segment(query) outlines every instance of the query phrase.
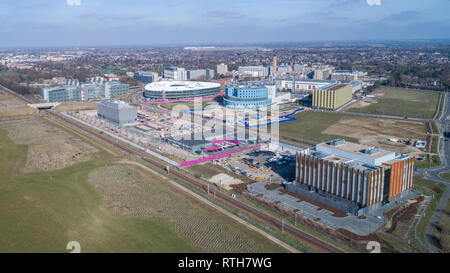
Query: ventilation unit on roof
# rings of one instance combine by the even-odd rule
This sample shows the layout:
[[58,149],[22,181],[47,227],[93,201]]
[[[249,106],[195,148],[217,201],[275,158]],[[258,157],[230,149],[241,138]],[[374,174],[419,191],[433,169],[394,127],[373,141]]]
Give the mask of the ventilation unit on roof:
[[377,153],[381,150],[380,149],[379,147],[369,147],[365,149],[364,148],[363,153],[367,154],[371,154],[369,155]]
[[344,139],[338,139],[336,140],[331,141],[330,140],[329,145],[333,146],[337,146],[342,145],[346,143]]

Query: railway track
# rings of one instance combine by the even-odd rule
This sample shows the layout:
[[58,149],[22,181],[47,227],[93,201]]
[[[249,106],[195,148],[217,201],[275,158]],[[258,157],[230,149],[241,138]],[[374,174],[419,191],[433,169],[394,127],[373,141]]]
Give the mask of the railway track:
[[[141,155],[141,151],[134,150],[132,147],[127,144],[115,141],[103,134],[80,124],[75,121],[69,119],[58,113],[48,110],[43,110],[48,114],[83,131],[128,153],[136,156],[155,167],[163,171],[166,171],[166,165],[156,160]],[[289,224],[284,223],[284,231],[297,238],[304,243],[322,252],[331,253],[342,253],[346,251],[327,242],[319,238],[301,230]],[[250,214],[259,219],[267,223],[269,223],[281,229],[282,224],[282,220],[259,210],[222,192],[218,191],[215,193],[216,199],[219,199],[231,206]],[[170,174],[176,177],[185,183],[207,194],[207,185],[176,170],[171,170]],[[28,103],[32,103],[32,102],[10,90],[4,89],[7,93]]]

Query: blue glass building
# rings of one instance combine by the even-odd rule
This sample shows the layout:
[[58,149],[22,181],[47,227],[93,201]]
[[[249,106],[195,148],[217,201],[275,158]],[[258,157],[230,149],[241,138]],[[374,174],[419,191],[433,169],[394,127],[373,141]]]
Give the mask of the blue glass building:
[[261,83],[250,82],[244,83],[240,83],[232,84],[227,86],[226,90],[226,94],[224,98],[224,105],[229,108],[243,108],[241,109],[250,108],[256,108],[269,105],[272,103],[272,99],[269,96],[269,89]]
[[158,75],[156,72],[148,71],[137,71],[134,75],[134,79],[140,81],[144,83],[150,83],[154,82],[158,80]]

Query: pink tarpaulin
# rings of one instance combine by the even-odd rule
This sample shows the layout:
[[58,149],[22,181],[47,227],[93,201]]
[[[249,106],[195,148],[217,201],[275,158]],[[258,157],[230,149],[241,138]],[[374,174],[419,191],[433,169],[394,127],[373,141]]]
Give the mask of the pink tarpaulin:
[[209,148],[206,148],[202,151],[215,151],[220,149],[220,146],[213,146]]
[[262,145],[257,145],[255,146],[244,148],[237,150],[221,154],[214,155],[209,157],[206,157],[190,161],[183,162],[179,163],[179,167],[183,167],[191,165],[198,164],[204,162],[222,158],[230,156],[232,154],[240,152],[257,148],[258,148]]

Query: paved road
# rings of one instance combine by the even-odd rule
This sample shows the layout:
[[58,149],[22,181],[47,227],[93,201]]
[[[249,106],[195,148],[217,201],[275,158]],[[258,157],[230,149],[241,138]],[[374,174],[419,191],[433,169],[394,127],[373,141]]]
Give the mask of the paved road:
[[[449,172],[450,152],[450,146],[449,141],[445,141],[445,137],[440,140],[443,145],[441,145],[441,149],[439,152],[441,160],[441,166],[427,169],[423,169],[419,170],[416,174],[417,176],[435,181],[446,185],[446,190],[439,203],[427,227],[425,237],[426,235],[426,240],[428,251],[434,253],[438,251],[433,242],[433,235],[436,229],[436,225],[439,223],[440,217],[450,197],[450,181],[444,179],[440,177],[440,172]],[[444,97],[445,100],[445,113],[435,121],[441,133],[441,136],[444,131],[450,131],[450,98],[447,92]]]

